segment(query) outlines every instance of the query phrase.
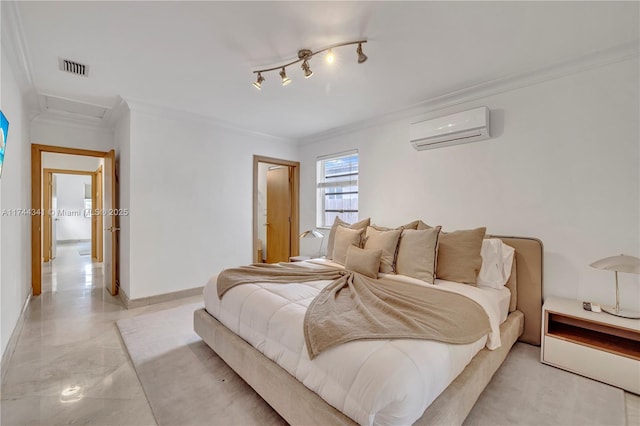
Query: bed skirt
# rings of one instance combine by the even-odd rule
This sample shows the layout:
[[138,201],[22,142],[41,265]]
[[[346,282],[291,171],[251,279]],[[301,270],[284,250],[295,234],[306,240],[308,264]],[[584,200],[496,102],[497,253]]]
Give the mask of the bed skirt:
[[[355,425],[354,421],[337,410],[275,363],[254,348],[219,322],[204,309],[194,311],[194,330],[225,362],[289,423],[293,425],[309,424],[320,425]],[[524,331],[524,315],[519,311],[513,311],[500,327],[502,346],[492,352],[485,348],[480,351],[458,377],[439,395],[415,424],[420,425],[461,425],[473,407],[478,398],[504,360],[513,345]]]

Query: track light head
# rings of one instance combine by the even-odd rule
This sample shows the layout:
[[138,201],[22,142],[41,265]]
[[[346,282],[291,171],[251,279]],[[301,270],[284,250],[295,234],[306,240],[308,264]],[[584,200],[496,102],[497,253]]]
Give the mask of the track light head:
[[367,55],[364,54],[362,48],[362,43],[359,43],[357,48],[358,62],[359,63],[363,63],[368,59]]
[[313,71],[310,68],[308,61],[305,59],[302,64],[301,67],[302,68],[304,72],[305,78],[308,78],[312,76],[313,75]]
[[335,55],[332,50],[333,49],[329,49],[326,54],[325,57],[327,63],[332,64],[334,63],[335,59]]
[[264,77],[263,78],[261,74],[259,71],[258,76],[256,82],[253,83],[253,85],[256,89],[261,90],[261,85],[264,80],[265,80]]
[[291,83],[291,79],[287,77],[284,66],[279,74],[281,76],[282,80],[282,85],[285,86]]

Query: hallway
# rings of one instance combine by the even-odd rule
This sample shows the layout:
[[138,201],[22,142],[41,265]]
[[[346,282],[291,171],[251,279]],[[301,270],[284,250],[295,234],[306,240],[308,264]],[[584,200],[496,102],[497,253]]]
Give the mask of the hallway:
[[2,386],[0,412],[2,425],[98,424],[103,425],[156,425],[155,420],[134,369],[115,325],[117,320],[200,300],[200,296],[128,310],[123,307],[118,297],[113,297],[103,289],[102,265],[92,264],[90,255],[80,255],[76,243],[58,246],[58,257],[50,264],[43,266],[43,294],[32,299],[25,313],[25,321],[14,353],[8,364]]
[[92,263],[91,254],[82,254],[86,253],[85,248],[87,243],[83,242],[63,243],[57,242],[56,258],[49,262],[43,264],[42,269],[42,293],[61,292],[73,290],[81,290],[85,293],[93,288],[102,288],[104,283],[103,276],[103,268],[101,263]]

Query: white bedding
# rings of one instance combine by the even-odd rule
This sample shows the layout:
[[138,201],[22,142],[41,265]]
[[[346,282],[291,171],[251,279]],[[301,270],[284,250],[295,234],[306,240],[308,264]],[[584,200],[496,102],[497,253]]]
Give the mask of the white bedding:
[[[287,371],[337,409],[362,425],[406,425],[415,422],[436,397],[445,389],[484,346],[494,349],[500,346],[499,325],[507,317],[509,304],[509,289],[480,288],[446,281],[436,281],[437,287],[463,294],[476,300],[487,311],[492,329],[491,334],[471,344],[455,345],[433,341],[404,339],[388,340],[355,341],[324,351],[312,361],[308,358],[302,326],[306,309],[315,296],[331,281],[327,280],[296,284],[244,284],[229,290],[220,302],[217,296],[217,275],[210,279],[204,289],[205,309],[223,324]],[[398,275],[383,275],[389,278],[429,286],[420,280]],[[307,267],[322,264],[337,265],[325,260],[306,261]]]

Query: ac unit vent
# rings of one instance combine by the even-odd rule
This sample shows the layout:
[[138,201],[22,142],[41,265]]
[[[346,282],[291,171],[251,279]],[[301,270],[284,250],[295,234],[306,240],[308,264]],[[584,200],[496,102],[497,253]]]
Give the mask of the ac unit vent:
[[425,150],[443,147],[488,139],[490,138],[490,110],[485,106],[478,108],[428,120],[416,123],[410,124],[410,142],[416,150]]
[[60,64],[60,70],[63,71],[68,72],[75,75],[88,77],[88,66],[71,60],[67,59],[60,58],[59,62]]

